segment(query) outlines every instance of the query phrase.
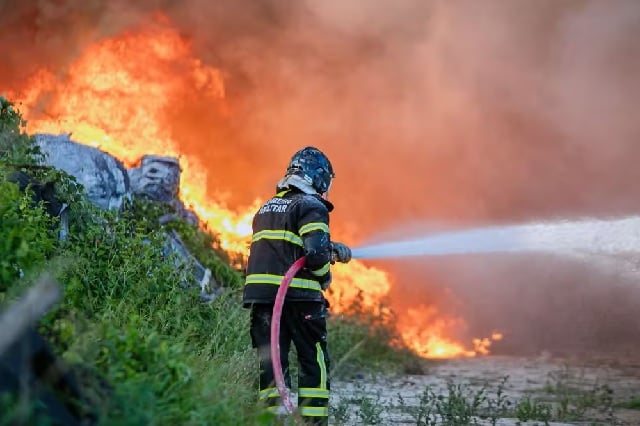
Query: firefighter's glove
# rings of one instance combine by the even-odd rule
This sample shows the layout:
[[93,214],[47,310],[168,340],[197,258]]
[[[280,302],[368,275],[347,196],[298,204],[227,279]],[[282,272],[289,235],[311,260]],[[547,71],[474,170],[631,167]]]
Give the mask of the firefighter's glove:
[[339,262],[344,263],[348,263],[352,257],[352,253],[349,247],[342,243],[336,242],[331,242],[332,259],[332,263]]

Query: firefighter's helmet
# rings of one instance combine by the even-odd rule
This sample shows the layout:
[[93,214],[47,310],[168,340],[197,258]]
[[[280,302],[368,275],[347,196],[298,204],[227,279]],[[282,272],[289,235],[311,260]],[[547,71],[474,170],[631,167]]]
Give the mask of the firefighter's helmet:
[[332,180],[335,176],[332,165],[326,155],[318,149],[314,147],[305,147],[297,152],[293,155],[286,170],[285,177],[290,176],[298,176],[302,178],[319,194],[323,194],[328,192]]

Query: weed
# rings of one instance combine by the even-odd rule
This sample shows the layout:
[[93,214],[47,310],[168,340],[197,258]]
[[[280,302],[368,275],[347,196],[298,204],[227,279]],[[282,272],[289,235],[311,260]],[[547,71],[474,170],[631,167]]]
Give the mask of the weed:
[[[448,382],[446,394],[437,394],[429,385],[425,388],[420,396],[417,406],[412,406],[407,403],[402,396],[398,396],[399,408],[402,412],[409,414],[417,426],[434,426],[438,424],[453,426],[459,426],[477,424],[477,418],[482,417],[483,410],[487,411],[488,398],[486,388],[474,389],[467,385]],[[491,403],[491,407],[497,407],[495,398]],[[501,407],[505,404],[501,402]]]
[[348,400],[342,398],[336,407],[330,407],[330,411],[333,418],[336,426],[347,425],[350,420],[350,414],[349,409],[350,405]]
[[440,396],[437,398],[436,407],[438,414],[441,416],[444,423],[451,426],[459,426],[473,424],[477,423],[474,418],[478,413],[478,409],[486,399],[485,388],[475,391],[466,385],[449,382],[447,386],[448,395],[446,397]]
[[382,424],[382,418],[381,416],[384,411],[384,407],[381,403],[381,396],[379,391],[374,398],[364,395],[360,399],[359,404],[358,415],[363,424],[368,425],[375,425]]
[[436,414],[437,413],[435,401],[438,399],[429,385],[423,391],[419,398],[417,406],[409,405],[400,394],[398,396],[399,408],[404,412],[410,415],[415,422],[416,426],[436,426],[438,418]]
[[628,400],[620,403],[616,405],[616,407],[628,409],[631,409],[640,410],[640,397],[633,397]]
[[[499,418],[504,417],[508,412],[512,403],[507,396],[505,392],[505,388],[509,377],[505,376],[497,385],[497,389],[494,395],[487,394],[485,401],[485,405],[482,410],[483,414],[479,417],[489,420],[492,426],[496,425]],[[486,388],[489,385],[485,385]]]
[[515,414],[518,420],[526,422],[530,420],[543,421],[547,426],[552,417],[552,405],[529,398],[531,397],[526,397],[516,403]]
[[548,381],[543,390],[553,398],[555,405],[554,418],[561,421],[577,421],[586,419],[589,412],[594,411],[605,415],[608,419],[612,420],[614,416],[613,411],[613,390],[607,385],[602,385],[596,382],[592,383],[579,374],[566,367],[561,370],[550,373]]

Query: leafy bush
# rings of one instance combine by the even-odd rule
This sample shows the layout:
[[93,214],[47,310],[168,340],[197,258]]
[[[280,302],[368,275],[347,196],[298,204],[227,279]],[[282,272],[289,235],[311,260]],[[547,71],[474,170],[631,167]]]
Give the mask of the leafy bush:
[[26,124],[21,115],[14,105],[2,96],[0,96],[0,164],[21,165],[32,165],[36,164],[39,151],[35,146],[33,142],[33,138],[27,134],[25,130]]
[[24,132],[25,123],[20,114],[7,99],[0,97],[0,295],[4,294],[10,284],[43,263],[46,256],[53,250],[54,238],[51,231],[55,221],[44,213],[42,206],[34,203],[29,193],[21,193],[16,184],[7,181],[8,174],[19,166],[26,166],[35,164],[38,151],[34,148],[33,139]]
[[44,211],[41,205],[34,205],[29,194],[21,193],[16,185],[3,179],[0,171],[0,292],[5,292],[11,283],[15,282],[28,271],[43,263],[46,257],[52,251],[55,237],[52,231],[53,221]]

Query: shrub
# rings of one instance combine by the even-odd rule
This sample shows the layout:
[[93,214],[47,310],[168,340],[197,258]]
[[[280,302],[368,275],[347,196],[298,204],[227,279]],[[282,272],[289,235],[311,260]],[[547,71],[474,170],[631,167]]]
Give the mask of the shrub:
[[44,263],[45,258],[53,251],[55,238],[53,227],[55,221],[45,213],[43,207],[38,204],[34,204],[29,194],[20,192],[17,185],[5,180],[1,169],[0,171],[0,293],[6,292],[10,285],[20,279],[25,273],[32,272]]
[[25,130],[26,124],[20,113],[11,102],[0,95],[0,164],[17,166],[26,165],[35,165],[40,151],[35,147],[33,138],[27,134]]

